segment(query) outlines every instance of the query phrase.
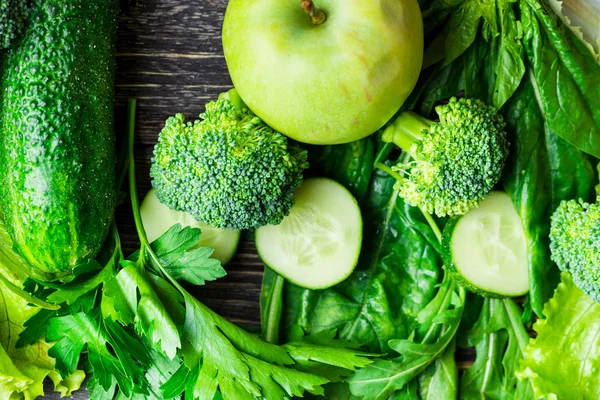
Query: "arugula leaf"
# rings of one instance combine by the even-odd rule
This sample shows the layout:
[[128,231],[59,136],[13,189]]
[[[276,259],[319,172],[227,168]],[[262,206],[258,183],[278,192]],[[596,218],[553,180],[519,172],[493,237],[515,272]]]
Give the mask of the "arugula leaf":
[[515,373],[524,355],[524,349],[530,339],[521,321],[521,311],[512,299],[495,299],[485,298],[482,310],[476,323],[467,334],[465,346],[474,346],[476,350],[476,359],[473,365],[468,368],[461,377],[460,388],[461,398],[467,399],[479,399],[484,398],[494,400],[514,399],[519,400],[533,398],[532,386],[528,380],[518,382]]
[[442,355],[419,375],[419,396],[421,400],[456,399],[458,396],[458,369],[454,358],[456,346],[456,337],[448,346]]
[[521,362],[518,374],[520,379],[531,379],[534,389],[536,398],[580,399],[592,399],[600,397],[600,382],[597,378],[597,372],[600,365],[600,354],[597,350],[600,346],[600,306],[575,286],[569,273],[563,272],[561,276],[561,282],[555,292],[554,297],[547,302],[544,311],[546,318],[538,320],[534,325],[538,337],[530,341],[524,352],[526,358]]

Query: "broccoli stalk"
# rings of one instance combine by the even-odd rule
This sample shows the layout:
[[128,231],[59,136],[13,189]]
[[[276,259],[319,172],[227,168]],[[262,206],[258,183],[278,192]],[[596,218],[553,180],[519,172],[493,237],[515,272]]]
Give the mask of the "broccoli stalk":
[[269,224],[279,224],[289,212],[293,204],[293,192],[301,185],[303,171],[308,167],[307,153],[298,146],[290,143],[284,135],[273,130],[247,108],[234,89],[206,105],[206,110],[196,122],[186,122],[182,114],[169,118],[159,136],[159,141],[155,148],[151,169],[152,182],[159,200],[173,210],[188,212],[198,220],[214,227],[228,229],[242,229],[255,228]]
[[558,265],[561,270],[570,272],[576,285],[595,301],[600,302],[600,195],[596,203],[592,204],[586,202],[581,199],[575,200],[563,201],[555,211],[551,219],[550,245],[552,260]]
[[5,49],[9,47],[13,41],[22,33],[25,22],[29,12],[29,7],[28,0],[5,0],[0,2],[0,49]]
[[477,206],[492,190],[499,179],[508,153],[508,144],[504,130],[505,125],[502,117],[494,108],[474,99],[461,99],[451,98],[448,104],[436,107],[440,122],[431,121],[412,112],[403,112],[383,131],[382,140],[397,145],[413,159],[409,162],[396,164],[392,169],[397,180],[396,187],[402,196],[410,205],[420,207],[427,213],[434,213],[439,216],[460,215]]

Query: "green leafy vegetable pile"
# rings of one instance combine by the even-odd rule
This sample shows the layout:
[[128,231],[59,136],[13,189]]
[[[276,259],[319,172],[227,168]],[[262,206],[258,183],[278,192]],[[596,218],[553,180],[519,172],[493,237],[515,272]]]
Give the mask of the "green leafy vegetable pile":
[[[91,374],[88,387],[92,399],[281,399],[321,395],[335,400],[472,399],[597,398],[598,331],[600,327],[600,212],[594,200],[600,192],[600,66],[586,45],[540,0],[421,0],[426,38],[425,66],[417,86],[396,117],[370,137],[342,145],[301,147],[267,125],[248,108],[233,89],[209,104],[198,121],[188,123],[180,113],[166,122],[155,151],[151,173],[159,201],[215,227],[245,229],[280,223],[293,206],[293,194],[305,175],[330,177],[345,186],[360,204],[364,223],[362,250],[355,270],[345,281],[321,291],[296,286],[266,267],[261,294],[262,338],[229,322],[192,296],[190,290],[227,274],[209,247],[198,246],[202,231],[176,225],[150,243],[140,216],[133,149],[135,101],[130,102],[127,151],[119,177],[129,176],[129,195],[141,248],[125,256],[112,214],[114,192],[112,164],[96,182],[107,193],[102,204],[102,237],[110,227],[110,235],[95,258],[54,269],[68,275],[54,281],[27,274],[28,264],[12,250],[11,227],[0,224],[0,398],[30,398],[42,394],[43,379],[52,378],[56,390],[67,395],[81,386],[85,373]],[[508,192],[522,223],[527,246],[530,292],[524,299],[490,298],[469,292],[444,269],[445,249],[441,242],[448,215],[461,215],[475,208],[494,189]],[[0,5],[0,46],[15,37],[26,10],[15,0]],[[106,101],[113,96],[106,89],[111,69],[105,63],[115,50],[109,46],[95,59],[107,75],[94,86]],[[457,348],[475,349],[475,362],[461,372],[455,359]],[[83,9],[71,4],[68,9],[91,26],[92,6]],[[20,204],[4,199],[4,218],[10,205],[15,221],[20,221]],[[106,13],[106,35],[114,34],[113,9]],[[527,329],[537,315],[537,338],[530,340]],[[56,175],[75,186],[68,172],[56,168]],[[106,135],[101,152],[107,155],[113,139]],[[66,136],[84,144],[86,138],[65,130]],[[113,115],[104,112],[102,120],[109,128]],[[53,245],[49,251],[63,252],[72,248]],[[18,125],[9,114],[2,115],[9,125]],[[56,224],[70,232],[79,227]],[[34,121],[23,113],[23,123]],[[35,236],[45,246],[47,237]],[[95,248],[103,242],[94,235]],[[3,153],[7,163],[15,158]]]
[[[499,108],[505,117],[511,150],[502,181],[505,190],[510,194],[524,224],[529,250],[531,306],[538,315],[542,315],[543,304],[550,296],[558,281],[558,273],[550,259],[548,235],[550,216],[561,200],[581,198],[591,202],[595,182],[594,157],[600,157],[600,68],[588,50],[542,1],[534,0],[505,1],[422,1],[427,34],[431,39],[427,52],[428,64],[435,64],[429,69],[439,71],[430,85],[437,97],[446,97],[462,89],[466,97],[479,98]],[[428,105],[434,99],[424,99]]]
[[136,188],[133,153],[133,138],[135,103],[131,103],[129,171],[131,200],[141,245],[140,250],[126,259],[122,253],[117,230],[113,227],[111,244],[99,258],[103,263],[92,261],[74,270],[75,279],[67,284],[38,283],[31,287],[33,293],[51,303],[62,305],[60,310],[41,310],[27,322],[19,340],[22,345],[36,343],[43,337],[54,343],[47,353],[56,360],[56,368],[63,377],[73,374],[81,362],[92,376],[88,386],[92,398],[112,398],[118,393],[119,398],[178,398],[183,392],[188,398],[212,399],[218,391],[224,398],[249,399],[260,397],[275,399],[301,395],[306,392],[320,394],[325,383],[335,381],[370,363],[369,354],[359,351],[304,342],[295,342],[280,346],[271,344],[225,320],[198,301],[182,286],[181,282],[197,285],[225,276],[225,272],[218,261],[211,258],[212,248],[194,247],[199,241],[201,230],[176,225],[154,242],[148,243],[140,218]]
[[[362,201],[366,240],[357,270],[345,282],[324,291],[311,291],[280,280],[267,269],[263,284],[263,330],[282,341],[304,337],[320,338],[322,344],[333,338],[361,344],[368,350],[385,354],[357,373],[345,384],[327,385],[327,398],[343,399],[452,398],[534,399],[534,381],[517,379],[515,373],[527,355],[528,334],[526,328],[534,313],[543,318],[544,306],[558,283],[559,269],[552,263],[550,249],[550,218],[562,200],[575,199],[593,200],[598,179],[595,166],[600,151],[600,68],[586,47],[540,2],[532,0],[498,2],[484,1],[421,1],[428,43],[425,68],[417,88],[401,111],[411,110],[430,118],[434,107],[457,93],[489,103],[503,114],[510,148],[502,176],[495,188],[507,190],[523,223],[527,242],[531,291],[522,308],[511,299],[486,299],[464,292],[444,275],[436,231],[442,229],[446,219],[437,219],[405,203],[394,186],[394,179],[382,172],[374,172],[367,184],[371,160],[387,171],[399,161],[392,145],[381,140],[382,133],[353,144],[310,149],[311,167],[345,184]],[[476,362],[460,374],[452,355],[456,346],[476,348]],[[344,172],[340,172],[339,160],[349,160]],[[546,378],[560,384],[560,376],[555,374]],[[402,155],[399,162],[411,162]]]

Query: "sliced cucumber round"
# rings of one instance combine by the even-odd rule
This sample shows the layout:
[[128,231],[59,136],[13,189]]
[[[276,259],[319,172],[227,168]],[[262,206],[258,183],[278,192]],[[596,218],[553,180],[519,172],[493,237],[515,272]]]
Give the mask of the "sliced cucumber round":
[[198,246],[205,246],[212,247],[214,250],[212,257],[219,260],[223,264],[228,263],[235,253],[239,242],[241,231],[214,228],[196,220],[191,214],[172,210],[158,200],[155,189],[151,189],[144,199],[140,208],[140,212],[143,224],[149,241],[154,241],[174,225],[179,224],[183,227],[187,226],[201,229],[201,236]]
[[478,207],[461,216],[455,217],[448,221],[443,233],[443,253],[446,270],[464,287],[478,294],[493,297],[514,297],[526,294],[529,289],[528,256],[525,236],[521,221],[508,194],[501,192],[492,192]]
[[360,209],[354,197],[344,186],[332,180],[324,178],[314,178],[306,180],[294,193],[295,203],[288,216],[284,218],[281,224],[276,226],[271,225],[258,228],[255,234],[256,247],[261,258],[265,264],[293,283],[311,289],[323,289],[341,282],[351,274],[357,264],[362,242],[362,219]]

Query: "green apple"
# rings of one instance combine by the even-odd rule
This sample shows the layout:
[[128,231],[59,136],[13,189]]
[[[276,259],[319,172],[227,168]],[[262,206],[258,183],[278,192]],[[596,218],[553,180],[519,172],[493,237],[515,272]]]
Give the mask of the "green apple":
[[423,53],[423,34],[422,19],[417,0],[313,0],[239,0],[229,0],[223,27],[223,47],[230,74],[235,87],[248,107],[273,128],[300,142],[315,144],[334,144],[350,142],[371,134],[384,125],[399,109],[415,86],[421,69]]

